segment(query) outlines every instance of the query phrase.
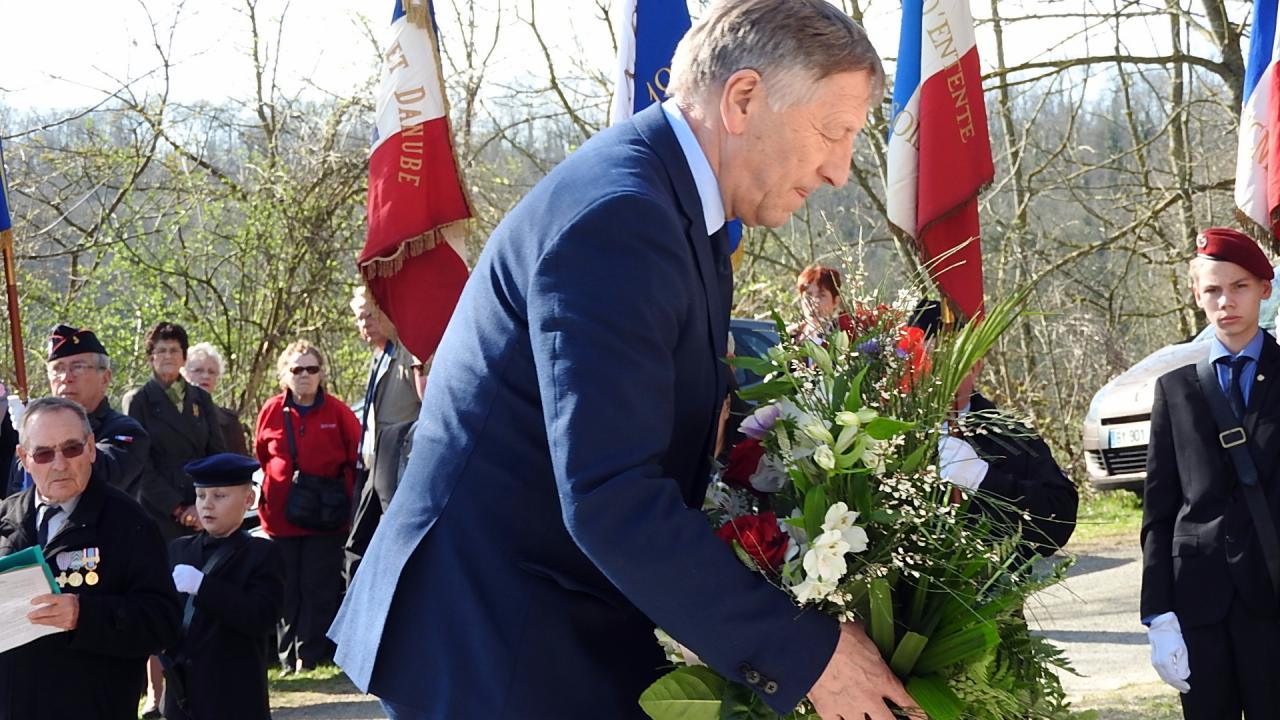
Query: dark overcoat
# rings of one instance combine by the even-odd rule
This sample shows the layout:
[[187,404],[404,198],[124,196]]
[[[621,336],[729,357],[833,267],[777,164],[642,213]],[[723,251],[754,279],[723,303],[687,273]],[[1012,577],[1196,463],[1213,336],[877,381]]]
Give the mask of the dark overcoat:
[[[33,718],[93,718],[97,720],[135,720],[145,684],[146,658],[175,643],[180,625],[180,603],[172,582],[165,546],[154,525],[133,500],[94,475],[66,523],[45,548],[44,555],[57,574],[60,557],[89,548],[98,549],[97,583],[64,586],[61,591],[79,596],[79,622],[75,630],[46,636],[0,655],[0,720],[29,720]],[[31,488],[0,502],[0,557],[35,545],[35,489]]]
[[169,546],[171,565],[185,564],[201,569],[220,544],[227,543],[234,549],[203,579],[193,601],[184,593],[182,599],[192,604],[193,611],[189,625],[180,642],[165,653],[174,659],[186,692],[185,710],[176,706],[176,693],[166,693],[164,713],[171,720],[270,720],[267,675],[270,652],[268,645],[281,614],[284,592],[284,563],[278,548],[271,541],[238,532],[222,540],[212,539],[205,533],[176,539]]
[[192,480],[182,468],[188,462],[226,450],[217,409],[208,393],[194,384],[186,383],[181,413],[157,379],[153,378],[141,387],[127,394],[123,403],[125,412],[140,423],[150,436],[150,449],[146,465],[134,488],[133,495],[158,525],[166,541],[193,532],[173,518],[173,512],[180,506],[194,503],[195,498]]

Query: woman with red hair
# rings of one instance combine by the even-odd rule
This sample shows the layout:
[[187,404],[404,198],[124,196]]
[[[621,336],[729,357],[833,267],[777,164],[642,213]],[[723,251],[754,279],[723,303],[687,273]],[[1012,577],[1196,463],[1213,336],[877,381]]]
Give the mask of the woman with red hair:
[[825,266],[814,264],[801,271],[796,280],[796,288],[800,296],[803,315],[803,320],[791,330],[792,337],[799,340],[808,339],[823,345],[826,338],[836,327],[852,335],[855,326],[852,319],[846,312],[839,312],[842,277],[839,271]]

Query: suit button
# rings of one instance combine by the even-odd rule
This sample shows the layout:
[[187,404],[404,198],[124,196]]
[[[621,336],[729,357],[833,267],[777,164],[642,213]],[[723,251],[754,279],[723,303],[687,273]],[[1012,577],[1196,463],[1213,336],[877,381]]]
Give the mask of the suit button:
[[1235,542],[1234,541],[1234,537],[1232,535],[1228,534],[1225,537],[1226,542],[1231,543]]
[[772,695],[777,692],[778,688],[776,681],[770,680],[763,685],[763,692],[768,695]]
[[741,669],[743,673],[744,678],[748,684],[757,685],[761,682],[761,674],[756,670],[747,665],[744,664]]

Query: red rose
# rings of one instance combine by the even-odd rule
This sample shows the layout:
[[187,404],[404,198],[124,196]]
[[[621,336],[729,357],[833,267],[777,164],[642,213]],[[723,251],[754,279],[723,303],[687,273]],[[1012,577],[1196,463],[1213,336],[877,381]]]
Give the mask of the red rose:
[[723,481],[729,485],[749,490],[753,489],[749,481],[750,477],[756,472],[764,455],[765,451],[759,440],[752,438],[746,438],[733,447],[729,455],[727,464],[721,476]]
[[741,516],[723,525],[716,531],[716,535],[731,545],[735,541],[744,549],[760,569],[775,573],[784,562],[789,537],[779,528],[775,512],[768,512],[757,515]]

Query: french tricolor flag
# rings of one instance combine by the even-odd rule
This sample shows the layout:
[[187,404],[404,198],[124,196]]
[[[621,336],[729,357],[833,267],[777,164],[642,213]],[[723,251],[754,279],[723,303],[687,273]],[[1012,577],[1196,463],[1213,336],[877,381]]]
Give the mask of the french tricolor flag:
[[1277,76],[1277,61],[1280,57],[1276,30],[1277,4],[1275,0],[1255,0],[1252,32],[1244,88],[1244,103],[1240,120],[1235,193],[1235,200],[1240,212],[1275,236],[1280,198],[1280,144],[1267,141],[1280,129],[1280,80]]
[[383,45],[382,74],[376,105],[376,123],[369,170],[367,241],[358,261],[365,280],[379,305],[394,324],[402,342],[416,356],[425,360],[435,352],[468,275],[464,254],[462,221],[472,216],[454,155],[438,50],[438,37],[429,0],[396,0],[390,30]]
[[904,0],[901,39],[893,96],[893,113],[888,146],[887,206],[889,223],[914,241],[932,278],[957,311],[970,318],[981,316],[983,305],[983,282],[977,194],[994,177],[977,49],[968,0]]
[[[618,55],[614,78],[614,90],[609,119],[611,125],[624,121],[655,102],[663,102],[668,98],[667,85],[670,78],[670,66],[676,47],[691,26],[686,0],[615,0],[613,16],[621,19],[616,37]],[[740,263],[743,253],[741,244],[742,228],[740,221],[732,220],[727,226],[729,248],[735,269]]]

